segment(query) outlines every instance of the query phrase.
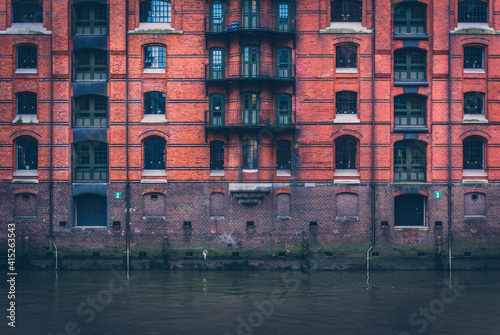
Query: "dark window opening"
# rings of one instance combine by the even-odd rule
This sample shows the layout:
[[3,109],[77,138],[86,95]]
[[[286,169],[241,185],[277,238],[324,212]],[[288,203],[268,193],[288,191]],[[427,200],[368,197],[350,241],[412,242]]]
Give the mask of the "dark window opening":
[[395,34],[424,34],[426,31],[426,7],[421,5],[407,4],[401,4],[395,7],[394,16],[394,30]]
[[166,51],[165,47],[161,46],[146,46],[144,49],[144,69],[164,69],[166,66]]
[[225,123],[224,119],[225,117],[225,108],[224,95],[222,94],[214,94],[210,96],[210,109],[209,122],[210,126],[223,126]]
[[336,47],[336,68],[357,68],[357,46],[351,45],[340,45]]
[[243,14],[242,17],[242,29],[255,29],[259,28],[259,5],[258,0],[243,0],[242,9]]
[[277,69],[277,77],[280,78],[288,78],[292,77],[292,70],[291,53],[291,49],[289,48],[279,48],[281,49],[277,49],[276,53]]
[[337,0],[331,2],[331,22],[362,22],[362,2],[354,0]]
[[409,140],[410,141],[400,141],[395,143],[394,148],[394,182],[405,181],[415,181],[422,182],[426,180],[426,146],[425,142]]
[[463,140],[463,169],[471,169],[484,170],[484,142],[481,138],[477,137],[471,137]]
[[277,167],[278,170],[290,170],[291,168],[291,142],[287,140],[281,140],[276,142]]
[[165,93],[161,92],[148,92],[144,93],[144,113],[145,115],[150,114],[165,114]]
[[221,48],[214,48],[210,49],[210,74],[209,72],[210,79],[214,80],[223,79],[225,78],[225,50]]
[[210,169],[213,170],[224,170],[224,142],[220,141],[213,141],[211,142],[210,143]]
[[139,7],[140,22],[149,23],[171,23],[171,3],[166,1],[156,0],[148,0],[140,2]]
[[43,6],[41,1],[17,1],[12,3],[12,23],[43,23]]
[[466,46],[468,47],[464,47],[464,68],[467,69],[484,69],[484,48],[479,46]]
[[481,92],[466,92],[464,95],[464,114],[484,114],[484,104],[485,94]]
[[280,94],[276,96],[276,124],[284,126],[292,124],[292,96],[289,94]]
[[242,124],[249,125],[255,125],[259,123],[259,101],[257,93],[244,93],[242,99]]
[[16,142],[17,152],[17,170],[37,170],[38,166],[38,141],[31,137],[20,137]]
[[462,1],[458,3],[458,22],[469,23],[488,23],[488,2],[476,0],[469,0],[467,1]]
[[166,149],[165,151],[166,141],[159,137],[153,137],[145,140],[144,143],[144,169],[165,170],[166,166],[165,161],[165,157]]
[[395,198],[395,226],[426,226],[426,198],[420,195],[416,194],[404,194],[406,195],[401,195]]
[[84,194],[74,198],[75,226],[98,226],[103,227],[107,226],[107,198],[96,194]]
[[245,140],[243,143],[243,169],[257,169],[258,167],[258,145],[256,140]]
[[357,114],[357,93],[350,91],[341,91],[336,93],[336,100],[335,104],[336,108],[336,114]]
[[36,69],[37,67],[37,46],[23,45],[17,47],[17,62],[16,67],[19,69]]
[[16,104],[17,114],[22,115],[36,115],[37,113],[37,94],[32,92],[18,92],[20,93],[16,93]]
[[75,8],[75,35],[106,35],[107,33],[108,20],[107,17],[107,10],[105,6],[88,7],[86,6],[79,6]]
[[80,80],[84,81],[91,80],[107,80],[107,54],[105,51],[95,50],[87,50],[75,53],[75,80]]
[[74,103],[74,118],[76,127],[107,127],[107,115],[108,105],[106,97],[89,95],[91,96],[86,96],[75,98]]
[[356,161],[357,151],[357,141],[350,137],[343,136],[335,140],[335,169],[356,169],[357,167]]
[[75,180],[80,181],[106,181],[108,176],[108,151],[106,143],[99,142],[83,141],[75,144],[74,158],[75,166]]
[[411,50],[404,49],[400,50],[396,50],[394,56],[394,63],[395,81],[424,81],[426,78],[426,55],[425,51],[417,50]]
[[394,97],[395,126],[422,126],[426,125],[426,98],[422,96],[414,95],[410,95],[402,95]]

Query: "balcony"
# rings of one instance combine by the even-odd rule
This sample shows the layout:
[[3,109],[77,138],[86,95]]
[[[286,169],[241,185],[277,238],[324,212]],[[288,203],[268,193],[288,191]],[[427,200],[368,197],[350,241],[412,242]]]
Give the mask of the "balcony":
[[223,65],[206,65],[205,76],[207,82],[217,82],[241,80],[267,80],[285,82],[295,82],[295,63],[279,64],[275,62],[267,62],[263,61],[257,62],[253,62],[231,61],[232,62],[227,62]]
[[281,15],[270,13],[244,13],[240,10],[228,12],[222,18],[205,18],[205,35],[232,34],[250,32],[265,32],[281,34],[295,34],[295,22],[291,16]]
[[210,129],[239,128],[265,128],[294,129],[296,125],[295,112],[294,110],[286,110],[286,111],[271,109],[231,109],[233,110],[217,111],[205,111],[205,127]]

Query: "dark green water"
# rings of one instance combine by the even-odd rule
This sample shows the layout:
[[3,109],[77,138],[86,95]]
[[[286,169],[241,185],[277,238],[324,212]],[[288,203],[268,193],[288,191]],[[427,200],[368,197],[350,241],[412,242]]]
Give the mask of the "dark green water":
[[[18,273],[16,289],[16,329],[8,328],[5,308],[0,334],[74,334],[85,335],[138,334],[142,335],[185,334],[229,335],[240,334],[351,334],[355,335],[370,334],[454,334],[500,334],[500,272],[454,272],[450,280],[447,272],[371,272],[369,282],[364,272],[225,272],[219,271],[133,272],[129,281],[116,272],[108,271],[91,272],[90,271],[59,272],[58,278],[53,272]],[[6,293],[1,306],[7,307]]]

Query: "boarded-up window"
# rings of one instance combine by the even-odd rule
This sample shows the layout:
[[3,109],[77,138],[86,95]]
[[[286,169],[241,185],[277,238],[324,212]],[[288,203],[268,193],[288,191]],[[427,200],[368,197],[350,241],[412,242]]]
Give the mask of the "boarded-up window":
[[224,194],[222,193],[212,193],[210,196],[210,215],[213,217],[220,217],[224,216]]
[[486,196],[481,193],[466,193],[464,199],[464,216],[486,216]]
[[292,215],[290,214],[291,208],[291,198],[290,194],[283,193],[277,195],[277,217],[289,217]]
[[144,206],[144,216],[149,217],[163,217],[165,214],[165,198],[164,194],[160,193],[148,193],[143,196]]
[[336,196],[337,212],[337,217],[358,217],[358,195],[353,193],[341,193]]
[[36,218],[36,195],[27,193],[23,193],[21,194],[16,194],[14,198],[15,200],[15,217],[19,219],[26,218]]

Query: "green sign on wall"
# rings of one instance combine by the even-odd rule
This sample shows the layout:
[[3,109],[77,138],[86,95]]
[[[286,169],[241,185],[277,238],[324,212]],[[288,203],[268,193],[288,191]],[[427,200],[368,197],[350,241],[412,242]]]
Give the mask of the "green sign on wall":
[[435,199],[439,199],[443,196],[441,196],[441,192],[439,191],[434,191],[434,197]]
[[122,199],[122,192],[114,192],[114,199]]

